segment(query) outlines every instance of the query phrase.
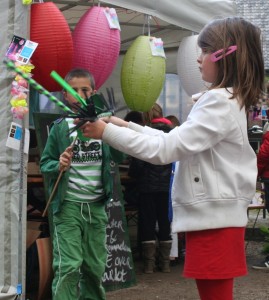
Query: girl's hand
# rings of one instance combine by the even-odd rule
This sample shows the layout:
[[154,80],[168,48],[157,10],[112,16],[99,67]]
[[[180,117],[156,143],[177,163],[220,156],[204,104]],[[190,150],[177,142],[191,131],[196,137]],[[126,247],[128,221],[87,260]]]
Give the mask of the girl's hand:
[[123,127],[128,127],[128,122],[125,121],[119,118],[114,116],[109,116],[111,117],[107,117],[99,118],[102,120],[107,123],[111,123],[118,126]]
[[[109,116],[111,117],[105,117],[101,118],[94,122],[87,122],[79,128],[84,136],[89,138],[102,139],[103,133],[108,122],[118,126],[123,127],[128,127],[128,122],[125,121],[119,118],[114,116]],[[78,124],[79,120],[80,119],[75,119],[73,124]]]
[[[85,137],[97,139],[102,139],[103,131],[104,133],[105,128],[107,125],[103,120],[99,119],[97,121],[93,122],[87,122],[79,128]],[[76,125],[77,120],[75,120],[74,122]]]

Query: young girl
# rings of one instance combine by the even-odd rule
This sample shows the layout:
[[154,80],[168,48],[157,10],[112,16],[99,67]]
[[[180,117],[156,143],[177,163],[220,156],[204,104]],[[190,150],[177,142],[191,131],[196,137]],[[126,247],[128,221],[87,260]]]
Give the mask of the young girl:
[[256,156],[248,142],[246,113],[250,106],[255,104],[263,91],[264,68],[259,28],[239,17],[212,20],[201,32],[198,39],[198,45],[202,51],[197,61],[204,81],[212,83],[207,92],[203,93],[194,105],[186,121],[168,133],[157,132],[152,129],[123,121],[115,117],[106,120],[109,124],[101,120],[94,123],[87,123],[83,129],[85,136],[99,138],[116,148],[131,155],[155,164],[165,164],[177,161],[172,190],[173,208],[173,231],[186,232],[186,253],[184,271],[184,276],[195,278],[201,300],[233,300],[233,282],[235,277],[247,274],[244,246],[244,235],[247,222],[247,208],[255,192],[257,173]]

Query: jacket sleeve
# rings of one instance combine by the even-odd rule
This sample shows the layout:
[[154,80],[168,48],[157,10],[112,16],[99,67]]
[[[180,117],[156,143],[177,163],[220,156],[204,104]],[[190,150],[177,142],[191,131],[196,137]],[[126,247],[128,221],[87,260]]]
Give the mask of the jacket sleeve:
[[56,127],[54,124],[51,129],[50,133],[47,140],[46,145],[43,152],[41,156],[40,165],[40,169],[42,174],[48,174],[52,177],[57,177],[59,174],[59,157],[61,153],[59,153],[59,149],[58,145],[59,141],[57,140],[57,136]]
[[120,163],[127,158],[127,155],[122,152],[117,150],[112,147],[109,147],[112,160],[117,163]]
[[263,141],[260,147],[257,157],[258,172],[258,176],[262,176],[265,169],[268,169],[269,171],[269,131],[265,133],[263,137]]
[[[180,127],[176,127],[168,133],[164,133],[159,130],[144,128],[131,124],[130,128],[122,127],[118,127],[110,123],[107,125],[103,134],[103,140],[117,149],[130,155],[154,164],[168,164],[185,158],[192,155],[199,153],[212,147],[227,136],[232,132],[238,130],[238,123],[231,112],[230,105],[227,93],[215,91],[210,91],[204,94],[194,106],[187,119]],[[238,103],[234,99],[235,105],[239,111]],[[243,116],[244,111],[240,112]]]

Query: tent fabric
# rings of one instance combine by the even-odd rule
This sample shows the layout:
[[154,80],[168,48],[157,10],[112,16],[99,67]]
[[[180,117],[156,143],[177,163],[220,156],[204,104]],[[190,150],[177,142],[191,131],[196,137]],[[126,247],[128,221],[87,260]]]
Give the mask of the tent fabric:
[[[27,157],[23,152],[6,147],[6,143],[11,123],[13,119],[10,110],[10,94],[11,84],[14,77],[12,73],[7,70],[3,62],[9,44],[13,36],[16,35],[27,38],[28,12],[29,7],[23,6],[21,0],[6,0],[0,2],[0,25],[1,30],[0,41],[0,52],[1,56],[0,67],[0,130],[0,196],[0,234],[1,238],[0,249],[0,299],[15,299],[17,294],[17,287],[20,283],[25,291],[25,267],[26,245],[25,247],[26,223],[27,173],[26,171]],[[22,125],[18,120],[13,120]],[[21,299],[25,299],[22,293]]]
[[102,2],[126,8],[146,14],[157,17],[169,23],[198,33],[208,21],[216,17],[226,17],[236,15],[236,6],[234,1],[226,0],[150,0],[152,1],[144,0],[100,0]]

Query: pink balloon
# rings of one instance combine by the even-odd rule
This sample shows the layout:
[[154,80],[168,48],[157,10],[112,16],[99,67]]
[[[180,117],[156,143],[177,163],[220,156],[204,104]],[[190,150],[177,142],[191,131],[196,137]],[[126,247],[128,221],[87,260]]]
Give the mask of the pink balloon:
[[119,56],[120,46],[120,31],[117,29],[110,29],[109,24],[104,12],[106,8],[94,6],[87,11],[78,22],[73,32],[74,55],[73,58],[73,68],[77,67],[86,69],[92,73],[95,79],[96,89],[100,88],[110,75],[116,65]]

